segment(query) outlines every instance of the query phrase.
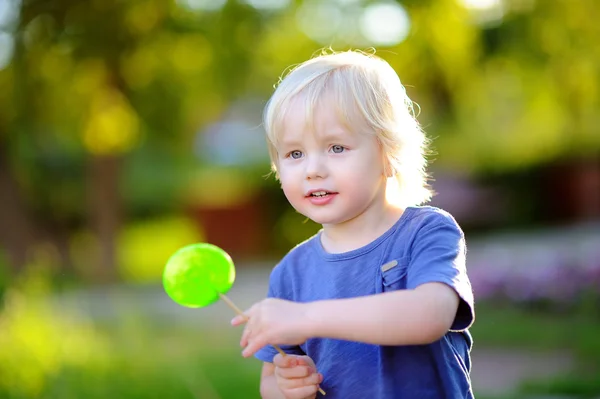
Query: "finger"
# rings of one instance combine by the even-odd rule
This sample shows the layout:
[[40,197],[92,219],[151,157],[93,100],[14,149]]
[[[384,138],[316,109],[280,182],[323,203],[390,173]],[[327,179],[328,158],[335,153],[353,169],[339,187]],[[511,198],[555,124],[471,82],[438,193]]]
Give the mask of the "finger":
[[252,332],[252,328],[251,328],[250,324],[247,324],[244,329],[240,340],[240,346],[242,347],[246,347],[248,344],[250,340]]
[[311,373],[310,375],[302,378],[295,378],[285,379],[283,378],[279,380],[278,384],[286,388],[292,389],[310,385],[315,385],[319,384],[322,380],[322,376],[318,373]]
[[254,309],[255,305],[252,306],[252,307],[246,310],[242,313],[241,314],[237,314],[231,321],[232,326],[237,326],[248,322],[253,309]]
[[278,376],[282,378],[289,379],[293,379],[302,378],[310,376],[315,373],[315,370],[308,366],[295,366],[297,367],[281,368],[276,368],[275,371]]
[[304,399],[308,397],[311,397],[316,394],[318,387],[315,383],[315,385],[309,385],[296,388],[288,389],[284,389],[284,394],[286,398],[291,399]]
[[242,357],[248,357],[252,356],[259,350],[268,344],[266,340],[263,338],[263,334],[253,336],[248,340],[247,344],[242,352]]
[[311,357],[307,356],[299,356],[298,363],[304,365],[306,365],[314,369],[315,373],[317,370],[317,369],[316,365]]
[[233,326],[237,326],[241,325],[245,323],[249,320],[249,317],[248,317],[245,312],[244,314],[238,315],[234,317],[231,321],[231,325]]
[[320,384],[323,380],[322,374],[317,373],[312,373],[308,376],[299,378],[281,378],[278,374],[276,377],[278,386],[282,389],[293,389],[311,385],[316,385]]
[[278,368],[283,368],[294,367],[298,365],[298,358],[300,357],[293,355],[288,355],[284,356],[280,353],[278,353],[273,359],[273,364]]

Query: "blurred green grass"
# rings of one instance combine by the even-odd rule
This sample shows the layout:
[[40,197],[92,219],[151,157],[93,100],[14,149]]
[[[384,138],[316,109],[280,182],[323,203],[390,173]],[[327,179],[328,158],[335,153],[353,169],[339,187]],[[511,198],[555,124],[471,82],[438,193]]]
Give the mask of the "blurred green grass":
[[596,310],[583,307],[562,311],[539,309],[507,303],[484,302],[478,304],[476,309],[477,317],[471,331],[478,345],[488,346],[520,348],[534,350],[564,350],[571,351],[582,363],[593,364],[600,370],[600,315]]
[[477,346],[482,347],[519,348],[525,351],[564,351],[572,353],[575,357],[575,368],[568,373],[543,380],[525,380],[518,388],[514,396],[499,398],[484,396],[485,399],[515,399],[540,397],[553,398],[598,398],[600,394],[600,342],[598,338],[600,333],[600,317],[595,306],[589,306],[589,300],[568,310],[548,309],[544,307],[521,306],[509,303],[484,302],[477,305],[477,319],[471,330]]
[[[115,319],[93,320],[81,312],[59,308],[50,304],[55,289],[43,269],[33,269],[24,278],[12,285],[5,293],[0,319],[0,398],[15,399],[46,398],[51,399],[119,397],[124,399],[143,398],[219,399],[236,398],[259,398],[260,362],[255,359],[243,359],[240,354],[238,330],[219,325],[202,325],[187,321],[159,320],[142,315],[147,314],[124,303]],[[600,320],[585,308],[574,312],[556,313],[528,308],[490,303],[479,303],[478,318],[472,330],[477,346],[519,348],[526,350],[569,350],[576,355],[578,366],[574,373],[548,381],[526,381],[512,398],[519,399],[541,394],[559,394],[585,398],[600,395],[600,385],[595,377],[600,370],[600,344],[597,339]],[[478,398],[491,398],[478,394]]]
[[47,296],[51,294],[45,280],[38,274],[29,277],[27,281],[9,289],[6,293],[0,319],[0,390],[0,397],[12,399],[47,398],[105,398],[109,397],[130,398],[259,398],[258,379],[261,363],[254,359],[242,359],[238,345],[238,331],[225,332],[222,328],[192,328],[187,324],[162,324],[144,319],[134,312],[123,313],[113,322],[96,323],[82,314],[66,312],[51,306]]

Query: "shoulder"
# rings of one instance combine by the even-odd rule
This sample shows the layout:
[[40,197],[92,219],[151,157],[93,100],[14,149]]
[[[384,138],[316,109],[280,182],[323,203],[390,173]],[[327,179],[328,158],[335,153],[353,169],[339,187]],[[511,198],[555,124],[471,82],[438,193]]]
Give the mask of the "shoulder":
[[307,261],[307,258],[313,258],[315,249],[314,248],[315,242],[318,238],[318,234],[315,235],[297,245],[288,252],[277,264],[271,271],[270,280],[271,286],[281,286],[284,281],[289,281],[290,278],[296,278],[300,275],[299,271],[300,265],[306,265]]
[[288,252],[273,269],[273,273],[281,273],[289,269],[293,268],[299,261],[303,260],[308,256],[312,255],[314,251],[314,246],[317,239],[318,241],[318,234],[316,234],[311,237],[297,245]]
[[455,218],[448,212],[439,208],[431,206],[417,206],[408,208],[407,209],[410,213],[408,219],[408,225],[410,230],[422,232],[441,227],[447,228],[459,232],[462,237],[463,233],[462,230]]

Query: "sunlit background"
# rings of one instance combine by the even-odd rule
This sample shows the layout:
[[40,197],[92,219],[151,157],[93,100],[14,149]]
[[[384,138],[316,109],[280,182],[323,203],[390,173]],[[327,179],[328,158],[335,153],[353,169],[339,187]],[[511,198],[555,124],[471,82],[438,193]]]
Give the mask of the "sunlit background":
[[472,381],[478,398],[600,398],[600,3],[596,0],[50,0],[0,0],[0,398],[258,398],[259,361],[240,357],[239,331],[228,326],[232,312],[222,302],[197,310],[179,308],[164,295],[160,282],[165,261],[179,247],[202,240],[221,246],[233,256],[238,274],[230,296],[242,309],[265,296],[269,271],[284,253],[319,229],[291,209],[271,175],[260,117],[264,105],[283,71],[326,48],[374,51],[395,68],[416,104],[419,120],[433,141],[432,184],[438,194],[431,203],[452,212],[465,230],[469,249],[468,264],[477,303]]

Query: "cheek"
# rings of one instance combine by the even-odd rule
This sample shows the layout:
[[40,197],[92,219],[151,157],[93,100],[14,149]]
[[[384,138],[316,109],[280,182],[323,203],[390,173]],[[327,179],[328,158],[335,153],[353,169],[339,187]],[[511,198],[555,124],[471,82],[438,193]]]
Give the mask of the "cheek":
[[359,158],[358,163],[353,169],[361,172],[363,176],[367,176],[371,178],[379,177],[384,175],[385,171],[385,163],[383,157],[379,151],[370,151],[367,155]]
[[297,184],[294,183],[294,179],[291,179],[281,179],[281,187],[284,194],[287,200],[292,207],[298,211],[300,210],[303,198],[303,193],[301,187]]
[[289,196],[293,190],[290,184],[285,180],[281,180],[281,186],[282,190],[288,199],[289,199]]
[[380,148],[378,148],[373,155],[371,163],[371,167],[374,172],[379,175],[385,175],[388,167],[388,161],[387,156],[384,155]]
[[286,168],[282,168],[279,172],[279,176],[281,187],[288,199],[290,195],[292,195],[299,190],[299,186],[296,179],[294,175],[290,170]]

